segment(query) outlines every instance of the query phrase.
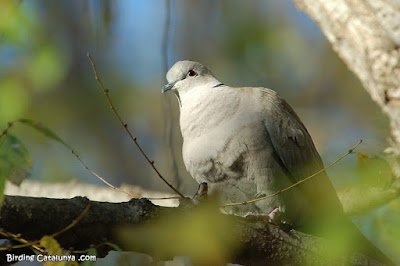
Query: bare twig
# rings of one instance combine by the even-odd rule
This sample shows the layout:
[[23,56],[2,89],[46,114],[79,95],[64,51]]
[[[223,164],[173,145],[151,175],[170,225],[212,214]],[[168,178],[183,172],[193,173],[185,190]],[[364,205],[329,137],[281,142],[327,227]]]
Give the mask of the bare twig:
[[[114,185],[111,184],[98,174],[95,172],[90,168],[87,165],[73,149],[72,152],[74,155],[88,171],[98,178],[107,185],[113,189],[131,196],[135,198],[146,198],[142,196],[143,195],[131,193],[114,186]],[[147,198],[145,199],[154,200],[159,200],[176,199],[181,197],[163,197],[161,198]]]
[[117,246],[117,245],[110,242],[104,242],[99,244],[98,244],[94,246],[84,250],[73,250],[72,253],[81,254],[87,253],[92,249],[98,249],[100,247],[104,246],[108,246],[119,252],[122,252],[122,249]]
[[[137,198],[141,198],[142,196],[135,194],[127,192],[118,188],[114,186],[108,182],[106,180],[96,173],[91,169],[84,163],[73,149],[62,140],[60,139],[57,140],[63,144],[63,145],[69,149],[71,149],[72,152],[75,156],[81,163],[86,169],[98,178],[107,185],[112,188],[116,190],[127,194],[133,197]],[[25,120],[27,119],[19,119],[12,122],[9,122],[7,128],[3,130],[0,134],[0,138],[8,133],[9,129],[17,122],[20,122]]]
[[76,219],[72,221],[73,222],[59,231],[50,235],[50,237],[54,238],[68,230],[75,226],[80,220],[84,217],[91,207],[92,204],[89,201],[89,203],[82,212]]
[[87,54],[87,55],[92,65],[93,71],[94,69],[95,78],[101,88],[102,89],[113,112],[130,137],[136,145],[142,154],[160,178],[176,193],[182,198],[186,197],[176,189],[165,179],[154,165],[154,161],[149,159],[149,158],[139,144],[136,137],[134,137],[128,128],[128,127],[127,123],[123,122],[120,116],[114,107],[110,98],[108,94],[109,90],[104,87],[98,75],[95,64],[91,57],[90,53]]
[[10,238],[24,244],[16,245],[12,246],[0,247],[0,251],[27,247],[31,247],[31,248],[43,253],[45,251],[37,245],[40,241],[38,241],[30,242],[19,236],[21,235],[11,233],[9,232],[0,231],[0,235],[1,235],[9,239]]
[[251,200],[241,202],[229,203],[222,205],[221,207],[235,206],[239,205],[243,205],[255,202],[273,197],[282,193],[306,181],[321,173],[334,165],[350,154],[352,154],[354,150],[355,149],[362,143],[362,139],[345,154],[340,157],[326,167],[311,175],[291,185],[272,194],[262,197]]
[[86,169],[91,173],[98,178],[107,185],[112,188],[118,191],[122,192],[131,196],[135,198],[142,198],[142,196],[137,194],[130,193],[123,190],[114,186],[108,182],[98,174],[94,172],[91,168],[89,168],[86,164],[73,149],[72,151],[73,155],[77,158]]
[[[23,244],[11,246],[9,247],[1,247],[0,250],[18,249],[19,248],[31,247],[44,254],[44,250],[38,246],[39,245],[41,240],[34,241],[30,242],[26,240],[15,234],[14,234],[7,232],[0,231],[0,234],[8,238],[11,237],[12,239],[17,241],[23,243]],[[89,203],[79,216],[70,224],[59,231],[50,235],[49,237],[54,238],[75,226],[86,214],[90,208],[91,207],[91,203]]]
[[7,134],[9,129],[14,125],[15,121],[11,122],[8,122],[6,129],[2,130],[0,134],[0,139]]
[[[88,167],[75,151],[61,139],[56,140],[60,142],[64,145],[64,146],[71,150],[74,155],[88,171],[98,178],[107,185],[112,188],[118,191],[122,192],[131,196],[135,198],[142,198],[142,196],[138,194],[130,193],[114,186],[111,184],[98,174]],[[18,122],[25,121],[27,120],[25,119],[19,119],[8,123],[7,128],[1,131],[0,136],[0,138],[8,134],[8,132],[13,125]],[[179,197],[164,197],[160,198],[148,198],[146,199],[153,200],[161,200],[172,199],[181,198]],[[33,122],[35,121],[30,121]]]

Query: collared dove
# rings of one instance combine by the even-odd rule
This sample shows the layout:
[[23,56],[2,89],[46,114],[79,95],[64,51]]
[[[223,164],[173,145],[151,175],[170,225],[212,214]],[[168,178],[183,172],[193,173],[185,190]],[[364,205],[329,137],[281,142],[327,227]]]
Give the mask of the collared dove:
[[[180,108],[180,126],[183,138],[183,158],[186,169],[198,183],[207,182],[210,194],[217,194],[222,203],[240,202],[275,193],[315,173],[324,168],[323,163],[306,128],[292,108],[274,90],[258,87],[242,87],[236,88],[225,85],[216,79],[212,72],[200,63],[191,61],[178,61],[167,73],[168,84],[162,88],[163,92],[171,90],[176,94]],[[276,196],[250,204],[224,208],[229,212],[237,215],[256,214],[268,214],[278,207],[282,220],[297,228],[329,227],[335,221],[345,221],[353,226],[343,212],[342,207],[335,190],[325,171],[311,179]],[[380,258],[385,256],[378,250],[374,250]],[[355,229],[359,238],[364,237]],[[369,249],[376,249],[371,243]],[[319,232],[328,228],[318,228]]]

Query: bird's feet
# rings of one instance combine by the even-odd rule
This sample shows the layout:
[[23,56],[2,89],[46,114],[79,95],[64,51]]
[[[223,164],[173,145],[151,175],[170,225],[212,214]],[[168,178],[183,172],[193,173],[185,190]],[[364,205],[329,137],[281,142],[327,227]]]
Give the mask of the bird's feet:
[[208,186],[206,182],[204,182],[199,185],[198,190],[192,199],[194,203],[198,204],[199,203],[206,200],[208,196]]
[[266,218],[269,220],[266,220],[270,223],[274,223],[277,219],[278,221],[279,215],[280,217],[281,212],[279,207],[275,207],[267,216]]
[[279,207],[275,207],[270,213],[266,215],[264,212],[264,214],[260,213],[248,212],[242,217],[249,218],[254,217],[258,219],[261,218],[266,222],[272,224],[276,224],[277,226],[280,222],[281,224],[281,220],[279,219],[281,215],[281,212]]
[[270,224],[274,224],[279,226],[282,230],[286,232],[290,232],[293,228],[293,226],[286,222],[287,221],[282,220],[282,213],[280,209],[280,207],[276,207],[275,209],[270,212],[267,216],[268,217],[268,221]]
[[180,203],[179,205],[185,207],[191,207],[200,203],[201,202],[205,201],[207,198],[208,188],[207,183],[201,183],[198,188],[198,190],[194,196],[192,197],[194,198],[183,198],[179,199]]

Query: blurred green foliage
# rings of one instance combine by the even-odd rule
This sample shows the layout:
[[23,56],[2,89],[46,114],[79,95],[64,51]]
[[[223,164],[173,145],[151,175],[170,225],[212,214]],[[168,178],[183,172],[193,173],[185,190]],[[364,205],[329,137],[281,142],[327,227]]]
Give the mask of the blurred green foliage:
[[51,37],[45,35],[41,27],[42,22],[39,18],[39,13],[32,10],[30,4],[19,4],[14,1],[1,1],[1,5],[0,16],[2,19],[0,23],[0,47],[1,51],[0,80],[0,122],[11,120],[18,118],[27,111],[32,102],[31,96],[36,93],[43,93],[51,90],[55,90],[57,85],[62,81],[68,66],[67,57],[63,55],[61,48]]
[[177,255],[184,255],[190,257],[194,265],[223,265],[229,262],[233,257],[238,246],[237,240],[239,233],[234,225],[235,220],[228,216],[221,213],[218,209],[218,203],[212,201],[195,207],[189,211],[161,216],[158,220],[141,226],[136,226],[132,228],[121,227],[118,233],[120,240],[131,250],[138,250],[147,252],[154,255],[157,259],[170,259]]
[[360,180],[359,183],[377,187],[389,187],[392,183],[394,181],[392,172],[391,167],[387,161],[382,157],[378,156],[365,152],[358,152],[356,156],[356,164],[358,175]]
[[13,183],[19,185],[25,179],[31,175],[32,163],[29,153],[25,146],[19,139],[14,136],[10,135],[5,135],[0,138],[0,179],[2,182],[6,179],[10,180]]
[[[58,261],[56,260],[52,261],[52,256],[60,255],[58,256],[66,255],[70,255],[68,251],[63,250],[62,248],[56,239],[52,237],[48,236],[43,236],[40,240],[40,246],[44,248],[46,252],[45,256],[41,257],[42,262],[42,265],[47,266],[76,266],[80,265],[78,261],[70,261],[66,260],[62,261]],[[90,265],[90,263],[82,263],[85,265]],[[89,254],[87,255],[93,255],[91,254],[87,253]],[[91,252],[93,252],[92,249]],[[49,257],[50,259],[47,258]]]
[[400,235],[399,223],[400,219],[400,200],[394,200],[385,208],[376,211],[377,213],[366,218],[365,220],[370,221],[370,228],[369,232],[374,240],[377,239],[380,247],[388,254],[391,256],[396,263],[400,263],[400,247],[399,243]]

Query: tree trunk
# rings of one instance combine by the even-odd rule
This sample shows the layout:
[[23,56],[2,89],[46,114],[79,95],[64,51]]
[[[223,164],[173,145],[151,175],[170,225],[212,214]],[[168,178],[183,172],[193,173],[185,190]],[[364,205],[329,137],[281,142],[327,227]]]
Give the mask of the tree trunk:
[[335,51],[348,67],[360,80],[371,97],[381,108],[390,120],[391,138],[389,139],[390,145],[386,150],[396,179],[392,187],[383,198],[390,200],[398,196],[400,187],[400,64],[400,1],[395,0],[293,0],[297,7],[305,12],[318,24]]

